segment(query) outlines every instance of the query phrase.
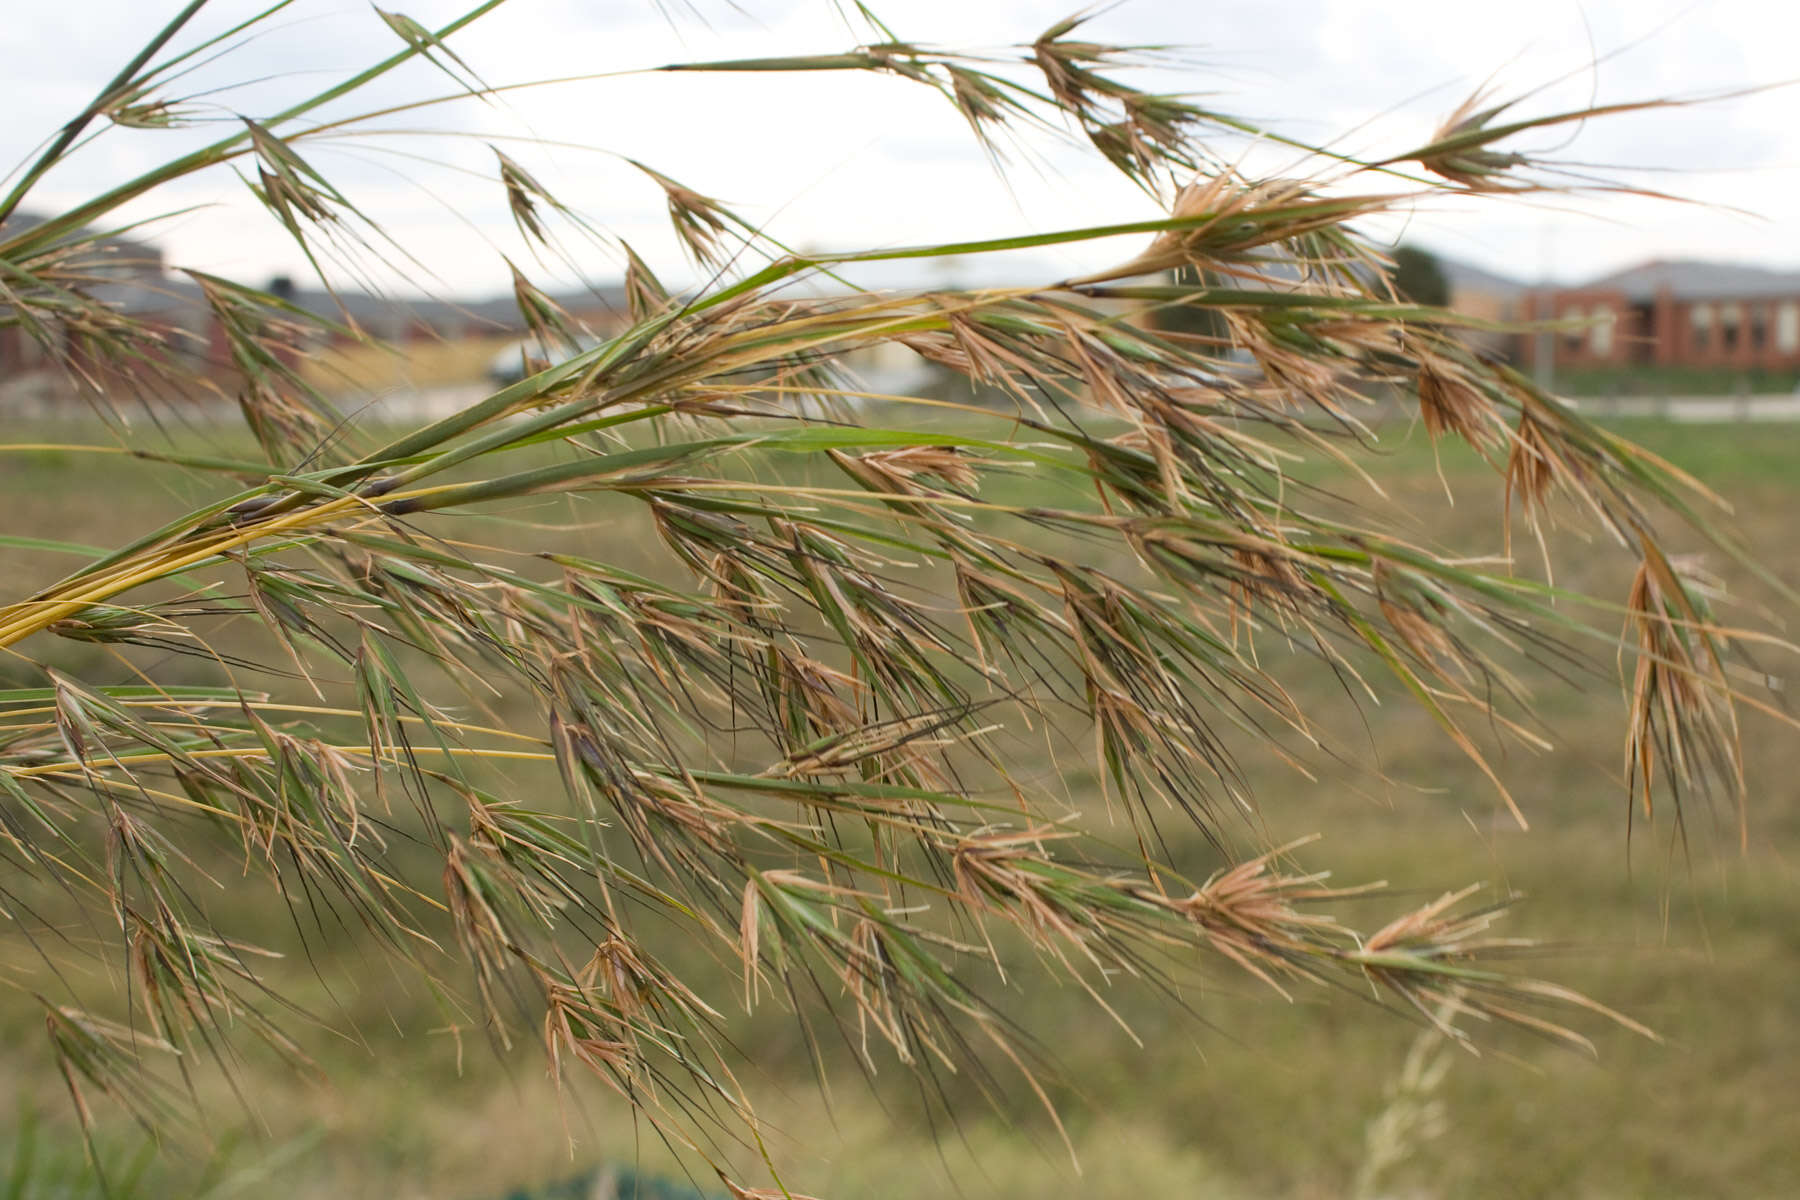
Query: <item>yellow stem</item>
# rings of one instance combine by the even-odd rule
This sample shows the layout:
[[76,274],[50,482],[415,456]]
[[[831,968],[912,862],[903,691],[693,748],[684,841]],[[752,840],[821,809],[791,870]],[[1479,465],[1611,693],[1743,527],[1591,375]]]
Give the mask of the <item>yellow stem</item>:
[[196,546],[162,553],[162,557],[125,563],[96,580],[83,580],[77,585],[80,590],[65,596],[28,601],[0,609],[0,648],[8,647],[60,620],[140,584],[177,573],[210,558],[267,537],[293,532],[321,519],[330,519],[366,502],[357,497],[334,499],[242,530],[224,531]]
[[[515,751],[473,747],[457,748],[418,746],[409,748],[409,755],[437,754],[451,757],[466,756],[475,758],[535,761],[554,761],[555,754],[545,751]],[[67,762],[10,768],[10,774],[17,778],[83,773],[92,769],[92,765],[84,762]],[[196,750],[183,756],[195,760],[219,759],[269,758],[269,751],[262,747],[230,747]],[[142,754],[110,756],[107,763],[121,767],[141,764],[172,761],[175,756],[162,752],[147,752]],[[395,754],[379,755],[375,747],[334,745],[329,748],[339,753],[372,758],[382,757],[391,762],[403,762],[403,756]]]
[[[258,712],[267,711],[353,717],[361,718],[364,714],[359,710],[326,706],[278,703],[256,700],[247,702]],[[445,719],[428,722],[464,733],[477,733],[543,745],[548,744],[544,738],[511,730]],[[202,707],[232,707],[236,701],[216,698],[186,700],[114,700],[121,707],[159,708]],[[5,710],[7,718],[53,714],[57,710],[53,704]],[[150,726],[177,730],[191,728],[196,722],[171,720],[149,721]],[[9,722],[0,723],[0,730],[15,731],[47,727],[41,722]],[[425,718],[408,714],[396,714],[396,719],[403,723],[424,725],[428,723]]]

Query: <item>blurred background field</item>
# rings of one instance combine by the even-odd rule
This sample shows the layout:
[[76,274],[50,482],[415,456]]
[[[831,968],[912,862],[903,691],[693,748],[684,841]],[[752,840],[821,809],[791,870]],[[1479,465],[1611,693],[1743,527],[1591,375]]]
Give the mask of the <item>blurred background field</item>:
[[[1023,974],[992,990],[1048,1054],[1044,1076],[1082,1165],[1078,1177],[1033,1095],[1010,1079],[999,1112],[983,1105],[974,1079],[939,1077],[963,1119],[946,1125],[898,1068],[869,1081],[831,1051],[822,1089],[798,1029],[776,1011],[728,1012],[732,1036],[769,1069],[744,1081],[761,1102],[774,1159],[815,1163],[793,1186],[835,1198],[1246,1196],[1775,1196],[1800,1194],[1800,1032],[1793,1019],[1800,972],[1800,736],[1772,719],[1748,718],[1749,847],[1738,852],[1735,812],[1690,805],[1682,842],[1668,810],[1629,831],[1622,777],[1623,698],[1613,673],[1566,681],[1530,675],[1554,753],[1509,752],[1499,767],[1534,827],[1518,832],[1481,776],[1415,707],[1332,704],[1337,682],[1296,662],[1283,679],[1323,706],[1354,760],[1306,780],[1276,762],[1245,761],[1260,796],[1258,836],[1277,843],[1318,831],[1327,838],[1343,884],[1382,879],[1414,903],[1469,878],[1527,895],[1506,930],[1550,943],[1529,969],[1579,988],[1658,1030],[1660,1043],[1591,1020],[1597,1060],[1513,1033],[1494,1038],[1481,1058],[1455,1053],[1440,1082],[1410,1094],[1399,1080],[1421,1024],[1301,988],[1290,1001],[1239,977],[1179,996],[1188,1011],[1127,980],[1106,997],[1141,1046],[1086,996]],[[206,1069],[195,1075],[208,1115],[189,1137],[216,1150],[210,1177],[160,1159],[141,1166],[140,1194],[477,1199],[574,1176],[599,1163],[629,1163],[681,1180],[683,1163],[615,1099],[577,1080],[558,1098],[535,1046],[491,1047],[478,1032],[449,1030],[433,997],[398,985],[347,921],[273,969],[320,1023],[294,1027],[336,1086],[328,1088],[254,1053],[235,1064],[238,1093]],[[126,457],[49,450],[0,460],[0,496],[9,530],[76,543],[114,545],[221,492],[218,481],[188,480]],[[1800,425],[1640,425],[1623,431],[1705,480],[1733,506],[1735,526],[1776,576],[1800,584]],[[1402,535],[1498,555],[1499,480],[1461,447],[1435,454],[1420,429],[1383,425],[1382,497],[1346,472],[1314,480],[1351,500],[1397,514]],[[32,945],[11,925],[1,947],[17,989],[0,996],[0,1121],[39,1113],[31,1138],[40,1162],[81,1154],[68,1103],[45,1051]],[[617,498],[602,506],[561,497],[497,509],[483,534],[536,550],[545,539],[630,567],[663,570],[649,523]],[[234,889],[237,866],[219,854],[213,903],[242,937],[293,948],[288,909],[267,890]],[[1557,544],[1563,582],[1623,599],[1633,564],[1605,545]],[[15,582],[49,581],[75,561],[48,550],[0,545],[0,565]],[[141,1136],[103,1103],[101,1146],[118,1173],[128,1172]],[[1174,813],[1162,824],[1176,865],[1205,875],[1209,849]],[[128,678],[103,647],[68,644],[55,652],[94,679]],[[1104,828],[1092,766],[1075,754],[1054,766]],[[230,434],[201,427],[173,435],[180,450],[229,451]],[[1714,558],[1745,606],[1767,602],[1755,583]],[[58,896],[4,894],[57,922]],[[710,994],[729,1001],[742,987],[725,963]],[[1519,528],[1514,551],[1526,570],[1538,550]],[[17,686],[24,664],[0,660],[0,687]],[[85,940],[107,933],[66,922],[57,934]],[[382,363],[339,364],[366,383]],[[110,981],[74,979],[77,989],[106,991]],[[1029,498],[1031,479],[1002,480]]]
[[302,374],[309,384],[327,393],[350,392],[378,393],[390,390],[409,391],[480,384],[497,358],[510,348],[521,344],[515,335],[503,334],[445,339],[419,339],[397,347],[388,344],[351,342],[332,345],[304,361]]

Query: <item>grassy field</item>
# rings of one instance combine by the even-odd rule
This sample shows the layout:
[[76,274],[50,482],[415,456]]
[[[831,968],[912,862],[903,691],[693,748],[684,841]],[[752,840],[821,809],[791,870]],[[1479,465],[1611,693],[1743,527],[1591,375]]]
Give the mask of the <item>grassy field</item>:
[[[1773,1196],[1800,1194],[1800,1027],[1792,1020],[1800,963],[1800,736],[1768,719],[1749,723],[1751,846],[1738,853],[1733,812],[1690,808],[1684,850],[1666,813],[1629,841],[1620,771],[1624,709],[1617,680],[1599,673],[1572,687],[1543,674],[1530,677],[1555,753],[1509,755],[1501,768],[1534,826],[1523,834],[1505,820],[1493,792],[1418,710],[1395,703],[1353,712],[1322,673],[1295,673],[1293,684],[1356,753],[1307,780],[1276,764],[1249,760],[1267,838],[1325,833],[1342,884],[1381,879],[1414,898],[1478,878],[1528,895],[1510,926],[1550,945],[1533,970],[1576,986],[1656,1028],[1658,1043],[1592,1021],[1597,1060],[1517,1035],[1494,1037],[1482,1058],[1457,1053],[1435,1087],[1408,1092],[1401,1068],[1421,1029],[1352,996],[1298,991],[1291,1001],[1237,977],[1169,999],[1124,982],[1108,998],[1142,1046],[1075,990],[1046,988],[1027,974],[997,992],[1054,1063],[1046,1078],[1081,1160],[1078,1178],[1035,1100],[1022,1086],[985,1108],[968,1078],[939,1080],[965,1116],[952,1128],[933,1119],[912,1078],[895,1064],[868,1082],[836,1055],[821,1091],[798,1031],[774,1012],[734,1021],[733,1035],[767,1071],[749,1080],[795,1188],[843,1200],[924,1197],[1348,1196],[1409,1103],[1430,1101],[1442,1123],[1437,1136],[1401,1135],[1405,1157],[1370,1183],[1370,1193],[1500,1197]],[[305,1047],[339,1082],[332,1090],[250,1053],[238,1066],[241,1095],[203,1073],[209,1134],[252,1195],[473,1199],[612,1159],[675,1172],[678,1160],[615,1101],[584,1085],[559,1098],[531,1045],[499,1052],[478,1038],[456,1041],[432,1000],[375,971],[348,933],[274,968],[321,1022],[298,1027]],[[215,494],[216,484],[171,479],[147,463],[73,451],[0,457],[0,533],[111,545]],[[1789,530],[1800,492],[1800,427],[1636,427],[1625,430],[1714,486],[1735,507],[1735,524],[1779,577],[1800,582],[1800,546]],[[1466,453],[1434,454],[1418,432],[1393,426],[1381,497],[1346,475],[1317,480],[1363,504],[1387,508],[1402,530],[1476,553],[1498,552],[1499,485]],[[31,992],[55,984],[20,937],[9,935],[0,1016],[0,1117],[42,1112],[46,1147],[76,1145]],[[653,539],[631,513],[559,499],[512,507],[491,519],[521,549],[540,545],[546,525],[574,517],[567,544],[636,567],[655,562]],[[1559,544],[1566,582],[1623,597],[1631,564],[1605,547]],[[237,894],[223,859],[219,887],[245,936],[280,939],[288,914],[272,894]],[[10,593],[51,577],[75,560],[43,549],[0,548]],[[1205,841],[1167,822],[1175,864],[1205,872]],[[100,647],[70,646],[60,661],[99,676],[120,670]],[[184,1167],[151,1166],[149,1195],[192,1191]],[[1067,785],[1091,800],[1096,778],[1077,753],[1060,764]],[[104,1144],[128,1155],[137,1135],[108,1113]],[[97,939],[108,932],[70,921],[66,936]],[[718,994],[732,995],[734,966],[724,964]],[[191,450],[216,436],[199,430],[182,438]],[[20,667],[0,660],[0,687]]]
[[327,394],[381,392],[390,389],[408,390],[481,383],[493,361],[501,352],[519,341],[514,335],[499,335],[442,341],[422,338],[399,347],[355,343],[333,346],[304,360],[302,372],[307,381]]

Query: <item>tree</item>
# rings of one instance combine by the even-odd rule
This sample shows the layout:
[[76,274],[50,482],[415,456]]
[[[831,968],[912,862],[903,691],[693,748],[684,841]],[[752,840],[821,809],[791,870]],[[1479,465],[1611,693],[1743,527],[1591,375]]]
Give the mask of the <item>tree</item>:
[[[1492,146],[1520,129],[1458,111],[1429,143],[1372,163],[1331,158],[1335,179],[1254,178],[1204,149],[1244,121],[1119,80],[1139,52],[1084,41],[1075,18],[1000,56],[961,55],[898,41],[870,17],[870,43],[833,56],[672,64],[667,72],[872,71],[940,92],[999,159],[1003,134],[1063,126],[1168,208],[1166,217],[1004,239],[862,252],[790,253],[711,196],[639,163],[709,284],[674,294],[621,242],[630,321],[597,345],[524,271],[513,271],[520,310],[540,342],[569,356],[449,416],[397,432],[348,418],[297,369],[297,347],[317,328],[366,339],[352,320],[318,321],[275,294],[195,271],[189,277],[229,355],[221,387],[243,411],[261,458],[203,457],[127,434],[126,452],[209,487],[207,502],[110,550],[0,609],[0,642],[26,677],[0,696],[0,787],[15,894],[71,896],[107,916],[130,978],[95,1009],[44,998],[51,1050],[82,1107],[99,1092],[156,1119],[167,1104],[155,1081],[248,1037],[305,1060],[261,959],[199,880],[228,860],[293,910],[292,950],[347,928],[441,993],[450,1021],[507,1048],[534,1024],[552,1069],[593,1071],[681,1144],[710,1159],[720,1117],[761,1145],[739,1054],[719,1032],[730,995],[837,1012],[855,1055],[921,1069],[975,1059],[1036,1077],[988,992],[1017,977],[990,969],[1031,954],[1082,984],[1231,968],[1276,988],[1350,982],[1465,1039],[1471,1018],[1517,1023],[1579,1045],[1575,1017],[1630,1018],[1493,962],[1512,947],[1489,930],[1505,908],[1457,890],[1355,929],[1327,914],[1355,890],[1326,884],[1306,847],[1258,842],[1242,758],[1317,736],[1281,679],[1290,656],[1309,656],[1354,681],[1385,675],[1481,767],[1521,824],[1480,731],[1521,729],[1505,663],[1518,654],[1611,655],[1622,610],[1634,672],[1632,791],[1738,786],[1733,635],[1711,618],[1705,587],[1662,548],[1656,521],[1675,520],[1750,560],[1708,525],[1693,483],[1457,339],[1458,318],[1398,286],[1354,222],[1427,196],[1540,190],[1531,162]],[[235,168],[316,266],[386,239],[318,167],[314,147],[364,126],[308,116],[418,57],[465,82],[432,108],[493,98],[446,42],[499,0],[435,31],[380,9],[394,49],[372,68],[3,238],[9,324],[57,355],[104,407],[142,386],[198,387],[179,337],[106,302],[97,254],[113,214],[192,174]],[[1558,500],[1640,562],[1625,606],[1419,546],[1288,478],[1289,455],[1358,459],[1357,410],[1370,383],[1404,389],[1431,433],[1473,445],[1534,529]],[[1149,245],[1115,270],[1012,288],[877,294],[841,283],[858,264],[1084,241],[1139,233]],[[182,67],[242,31],[173,52],[198,3],[181,14],[27,165],[0,208],[10,215],[92,126],[180,127],[194,112],[170,91]],[[1013,396],[1013,414],[894,398],[866,407],[842,360],[889,342]],[[635,521],[654,538],[602,559],[480,518],[521,497],[562,497],[567,523]],[[527,242],[555,257],[560,229],[591,230],[518,154],[495,152],[495,181]],[[1093,756],[1107,801],[1130,815],[1123,846],[1080,823],[1039,766],[1046,743]],[[1195,821],[1213,846],[1208,869],[1182,871],[1158,850],[1170,821]],[[1211,339],[1166,335],[1156,316],[1170,309],[1201,317],[1255,368],[1225,373]],[[697,947],[738,965],[737,983],[695,965]],[[43,938],[51,962],[88,951]]]
[[1451,288],[1435,255],[1418,247],[1403,244],[1394,250],[1394,287],[1399,294],[1418,304],[1439,307],[1449,304],[1451,300]]
[[[1171,305],[1156,314],[1156,324],[1161,328],[1177,334],[1186,334],[1221,348],[1229,347],[1230,341],[1223,315],[1217,307],[1190,301]],[[1164,273],[1164,278],[1170,283],[1185,290],[1190,297],[1201,296],[1206,288],[1220,286],[1224,281],[1217,277],[1209,278],[1199,267],[1178,267]]]

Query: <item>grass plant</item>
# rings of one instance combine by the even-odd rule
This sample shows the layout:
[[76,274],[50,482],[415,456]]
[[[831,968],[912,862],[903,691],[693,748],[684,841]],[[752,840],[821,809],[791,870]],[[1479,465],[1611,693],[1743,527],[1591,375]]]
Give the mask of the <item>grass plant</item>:
[[[805,1192],[807,1159],[777,1152],[757,1094],[764,1048],[916,1078],[926,1113],[1032,1096],[1052,1139],[1076,1147],[1055,1050],[1014,1016],[1018,994],[1057,980],[1130,1042],[1145,1011],[1206,1008],[1221,976],[1313,1015],[1315,999],[1372,1000],[1470,1049],[1509,1030],[1585,1052],[1604,1026],[1655,1037],[1641,1019],[1519,966],[1531,943],[1504,930],[1511,892],[1433,875],[1392,828],[1404,894],[1328,875],[1329,849],[1256,802],[1271,763],[1329,790],[1351,751],[1308,683],[1326,677],[1382,722],[1422,721],[1477,772],[1493,809],[1522,831],[1545,804],[1508,783],[1507,758],[1552,744],[1521,671],[1577,676],[1624,667],[1621,783],[1634,813],[1679,831],[1715,801],[1749,845],[1743,722],[1785,716],[1767,694],[1787,645],[1727,615],[1716,578],[1677,549],[1702,543],[1783,606],[1793,597],[1694,477],[1463,345],[1464,317],[1396,296],[1384,250],[1358,232],[1367,216],[1442,196],[1513,197],[1582,186],[1508,148],[1523,134],[1664,101],[1501,121],[1508,108],[1472,100],[1424,145],[1355,161],[1124,81],[1160,49],[1092,43],[1074,17],[1009,50],[967,55],[901,41],[858,5],[869,41],[839,55],[664,64],[653,72],[873,72],[940,93],[998,158],[1011,137],[1072,137],[1161,201],[1166,215],[1078,229],[868,251],[794,252],[709,195],[639,162],[706,282],[671,290],[623,243],[629,323],[597,344],[515,267],[520,310],[543,349],[577,352],[447,417],[402,429],[350,420],[295,362],[317,320],[261,290],[198,272],[249,436],[214,454],[126,429],[112,447],[7,439],[0,470],[86,455],[150,473],[184,501],[95,547],[55,527],[8,530],[2,546],[64,561],[0,603],[0,833],[11,874],[0,900],[43,969],[18,968],[47,1034],[45,1059],[87,1122],[105,1101],[166,1132],[253,1060],[322,1074],[321,1038],[359,1038],[382,1007],[337,994],[324,963],[342,941],[433,1010],[445,1053],[539,1054],[554,1078],[597,1078],[681,1159],[741,1200]],[[449,46],[494,0],[435,30],[380,12],[394,49],[368,68],[0,239],[0,321],[42,344],[116,417],[143,391],[192,385],[191,348],[103,299],[100,249],[120,207],[197,173],[234,170],[320,269],[395,243],[318,169],[314,146],[378,129],[396,113],[497,99]],[[1408,396],[1429,439],[1488,472],[1498,554],[1439,544],[1389,507],[1356,500],[1390,469],[1365,420],[1372,394]],[[92,136],[195,121],[181,70],[290,7],[281,2],[219,36],[188,38],[195,0],[14,177],[1,218]],[[1145,247],[1114,269],[1016,287],[915,293],[853,287],[861,265],[1076,243],[1128,234]],[[888,343],[1008,396],[1007,409],[866,392],[845,361]],[[563,229],[599,229],[551,195],[522,153],[497,157],[493,186],[546,257]],[[464,82],[459,90],[344,118],[341,103],[415,57]],[[1579,528],[1630,568],[1613,593],[1584,590],[1553,570],[1556,523]],[[1307,175],[1257,179],[1208,145],[1253,134],[1307,153]],[[1220,334],[1171,332],[1157,319],[1174,308],[1214,313]],[[272,898],[281,921],[253,923],[248,896]]]

